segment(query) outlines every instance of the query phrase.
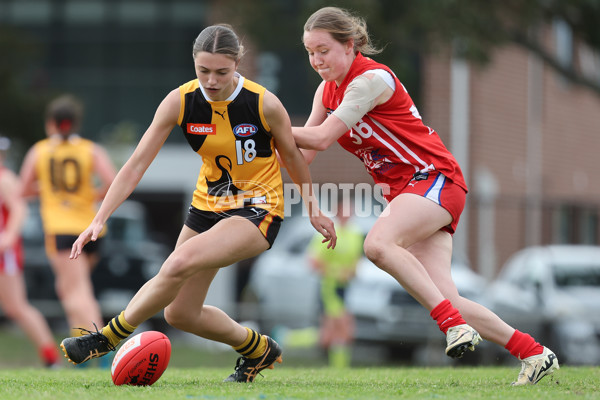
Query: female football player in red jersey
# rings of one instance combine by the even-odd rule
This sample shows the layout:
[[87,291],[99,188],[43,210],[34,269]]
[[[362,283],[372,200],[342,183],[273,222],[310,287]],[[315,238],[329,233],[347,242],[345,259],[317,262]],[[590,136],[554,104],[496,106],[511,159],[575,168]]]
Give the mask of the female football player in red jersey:
[[25,201],[20,197],[20,181],[14,173],[3,165],[4,156],[10,145],[10,140],[5,137],[0,137],[0,307],[6,316],[16,322],[38,349],[39,356],[47,367],[52,367],[58,365],[58,347],[54,341],[49,326],[41,313],[28,302],[25,281],[23,275],[23,252],[21,236],[21,229],[26,217],[27,210]]
[[303,42],[308,53],[310,64],[323,80],[316,91],[310,115],[304,127],[292,127],[293,136],[310,163],[318,151],[325,150],[335,141],[362,160],[375,182],[383,188],[388,205],[365,239],[364,250],[368,258],[380,268],[390,274],[418,301],[428,310],[447,339],[446,355],[459,358],[467,348],[472,350],[482,337],[503,346],[522,361],[522,370],[514,385],[533,384],[559,367],[555,354],[528,335],[515,330],[486,308],[460,296],[451,276],[452,237],[464,206],[467,189],[460,167],[432,128],[424,125],[416,107],[401,82],[388,67],[365,56],[381,52],[371,45],[365,21],[346,10],[334,7],[325,7],[311,15],[304,26]]
[[166,321],[174,327],[202,337],[231,345],[241,355],[234,371],[225,381],[252,382],[258,372],[281,360],[282,349],[271,338],[239,324],[218,308],[203,304],[210,285],[219,269],[268,250],[274,241],[283,217],[283,187],[277,152],[294,182],[299,185],[313,227],[322,234],[329,247],[335,247],[336,237],[333,222],[321,213],[314,196],[308,167],[292,136],[289,116],[278,98],[263,87],[238,74],[237,69],[243,53],[243,48],[233,30],[228,25],[214,25],[203,30],[194,42],[192,54],[196,72],[196,78],[171,91],[158,107],[154,119],[132,155],[117,175],[92,223],[73,244],[71,258],[78,258],[85,244],[95,240],[109,216],[133,191],[173,128],[179,125],[193,150],[202,156],[202,165],[190,209],[174,250],[164,263],[157,275],[146,283],[133,298],[125,310],[99,332],[90,332],[85,336],[64,339],[61,346],[72,363],[80,363],[106,354],[132,333],[137,326],[163,309]]

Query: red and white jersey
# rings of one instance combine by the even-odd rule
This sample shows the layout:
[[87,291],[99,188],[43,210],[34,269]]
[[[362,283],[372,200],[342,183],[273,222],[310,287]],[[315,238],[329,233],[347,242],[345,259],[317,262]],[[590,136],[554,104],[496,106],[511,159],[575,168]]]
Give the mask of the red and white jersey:
[[339,88],[334,81],[325,83],[322,102],[330,115],[341,103],[348,85],[354,78],[370,70],[385,70],[393,77],[395,84],[395,92],[388,101],[373,108],[350,130],[337,140],[341,146],[362,160],[367,170],[378,184],[389,185],[393,193],[405,187],[417,172],[430,173],[436,170],[467,191],[467,187],[459,165],[434,130],[424,124],[411,98],[402,84],[388,67],[358,53],[347,75]]
[[[0,274],[13,275],[19,273],[23,267],[23,252],[21,239],[19,239],[12,248],[8,249],[2,253],[0,253]],[[9,218],[9,211],[5,204],[4,200],[0,195],[0,235],[4,230]],[[1,177],[5,169],[0,166],[0,177]]]

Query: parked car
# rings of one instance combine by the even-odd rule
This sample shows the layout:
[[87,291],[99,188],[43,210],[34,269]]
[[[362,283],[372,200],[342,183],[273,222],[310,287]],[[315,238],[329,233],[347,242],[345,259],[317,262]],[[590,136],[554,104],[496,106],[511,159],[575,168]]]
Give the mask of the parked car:
[[257,318],[260,318],[262,329],[268,332],[276,326],[281,325],[291,328],[301,328],[317,325],[319,316],[319,278],[309,264],[306,254],[306,250],[315,232],[308,218],[302,217],[288,217],[284,221],[273,247],[257,257],[250,274],[249,285],[258,300],[258,307]]
[[[311,268],[306,253],[307,246],[315,232],[307,218],[292,217],[285,220],[273,248],[258,257],[253,268],[250,283],[258,298],[261,322],[266,332],[279,324],[292,329],[318,325],[319,311],[319,277]],[[357,267],[357,275],[349,285],[346,296],[347,307],[356,318],[356,340],[359,345],[364,344],[386,350],[401,348],[410,357],[415,349],[432,344],[441,345],[445,343],[445,339],[425,308],[410,296],[395,279],[363,257]],[[485,287],[485,280],[463,263],[454,262],[452,272],[461,294],[476,301]],[[356,218],[365,235],[375,222],[374,218]]]
[[[145,207],[141,203],[133,201],[125,201],[106,222],[108,229],[101,248],[99,262],[92,276],[96,295],[100,302],[103,313],[110,317],[123,309],[134,294],[145,282],[156,274],[169,253],[167,246],[152,239],[146,226]],[[60,317],[64,315],[55,292],[53,274],[45,253],[41,218],[37,204],[32,203],[29,209],[29,214],[23,230],[23,236],[25,256],[25,275],[30,301],[48,317]]]
[[509,324],[522,331],[530,334],[539,341],[556,352],[559,359],[562,363],[600,365],[600,246],[582,245],[551,245],[525,248],[512,256],[503,267],[498,277],[487,290],[486,304]]

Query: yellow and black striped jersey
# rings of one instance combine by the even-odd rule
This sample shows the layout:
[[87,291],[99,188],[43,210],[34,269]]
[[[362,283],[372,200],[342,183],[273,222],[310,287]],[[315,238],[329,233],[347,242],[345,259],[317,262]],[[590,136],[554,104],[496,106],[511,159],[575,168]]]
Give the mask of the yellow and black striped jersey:
[[57,136],[53,136],[35,143],[35,150],[37,154],[35,169],[39,185],[41,213],[45,234],[50,235],[78,235],[89,226],[96,213],[96,191],[94,183],[94,169],[93,160],[94,142],[72,134],[67,140]]
[[197,79],[180,86],[181,106],[178,122],[189,144],[202,158],[203,162],[193,197],[192,206],[201,210],[221,212],[246,206],[253,206],[266,209],[283,218],[283,187],[279,163],[276,156],[273,139],[270,133],[270,128],[263,114],[263,104],[265,88],[239,75],[238,85],[230,97],[222,101],[212,101],[205,94]]

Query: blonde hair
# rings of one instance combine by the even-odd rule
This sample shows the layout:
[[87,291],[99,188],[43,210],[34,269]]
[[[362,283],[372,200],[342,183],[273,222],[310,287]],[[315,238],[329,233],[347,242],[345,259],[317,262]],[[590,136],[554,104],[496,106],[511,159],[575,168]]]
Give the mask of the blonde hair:
[[364,19],[360,17],[352,15],[348,10],[336,7],[324,7],[315,12],[309,17],[304,26],[304,31],[308,32],[314,29],[320,29],[329,32],[335,40],[343,44],[352,38],[354,41],[354,51],[367,55],[377,54],[382,51],[372,45],[368,32],[366,23]]
[[218,24],[207,27],[203,30],[194,41],[193,46],[193,54],[194,58],[199,52],[207,52],[215,54],[222,54],[227,56],[238,62],[240,61],[244,53],[244,47],[240,42],[238,37],[230,25],[226,24]]

